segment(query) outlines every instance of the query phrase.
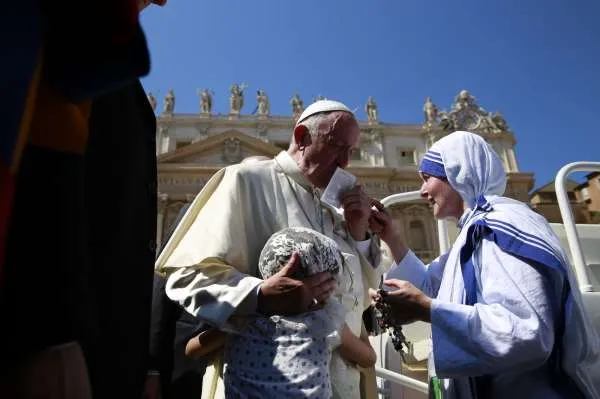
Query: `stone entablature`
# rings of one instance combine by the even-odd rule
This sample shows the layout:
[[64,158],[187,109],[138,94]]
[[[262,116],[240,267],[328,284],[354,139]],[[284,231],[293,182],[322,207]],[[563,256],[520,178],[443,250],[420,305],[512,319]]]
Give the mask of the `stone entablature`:
[[[183,205],[191,201],[216,171],[250,156],[261,155],[271,158],[288,147],[296,118],[304,105],[295,98],[291,102],[293,113],[288,116],[271,115],[267,94],[261,90],[256,94],[262,108],[254,115],[242,114],[243,101],[238,97],[245,86],[231,87],[231,112],[227,114],[213,114],[211,92],[206,90],[199,91],[201,101],[199,114],[174,113],[175,98],[170,90],[163,111],[157,118],[157,143],[159,214],[158,242]],[[408,124],[380,122],[375,101],[371,98],[365,108],[369,120],[359,122],[361,133],[359,145],[360,151],[350,162],[348,170],[357,177],[369,195],[379,199],[395,193],[419,190],[421,183],[416,167],[432,142],[449,133],[449,124],[474,123],[470,128],[490,142],[502,159],[508,172],[507,195],[526,202],[533,183],[533,174],[519,172],[514,150],[515,140],[514,135],[496,114],[488,114],[475,104],[474,99],[463,91],[457,97],[450,112],[428,110],[424,124]],[[429,205],[424,200],[393,207],[393,214],[403,225],[411,243],[419,247],[419,254],[425,259],[431,260],[437,252],[436,227]],[[424,108],[435,106],[429,98]],[[156,99],[150,98],[156,108]],[[461,116],[464,112],[473,114]]]

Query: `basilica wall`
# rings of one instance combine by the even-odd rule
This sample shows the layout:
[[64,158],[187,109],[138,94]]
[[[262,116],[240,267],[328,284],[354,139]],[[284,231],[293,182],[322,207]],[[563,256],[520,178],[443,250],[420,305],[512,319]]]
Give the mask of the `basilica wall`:
[[[200,112],[196,114],[176,114],[174,93],[170,91],[165,98],[162,112],[157,114],[158,203],[157,243],[160,248],[165,236],[184,204],[191,202],[214,173],[222,168],[239,162],[247,157],[259,155],[271,158],[288,147],[295,122],[304,107],[301,99],[296,94],[290,102],[292,112],[287,116],[270,116],[268,98],[264,92],[257,99],[256,114],[248,115],[242,113],[243,101],[243,90],[236,91],[232,85],[230,100],[230,114],[212,114],[212,98],[206,90],[201,93]],[[533,183],[533,174],[519,172],[514,151],[515,137],[500,114],[484,112],[468,92],[462,91],[455,99],[449,112],[441,110],[428,98],[423,106],[424,124],[387,123],[380,120],[374,100],[369,98],[364,108],[368,119],[359,121],[361,132],[358,150],[350,161],[348,171],[356,176],[369,195],[381,199],[391,194],[419,190],[421,183],[416,167],[429,146],[436,140],[454,130],[468,130],[482,135],[493,147],[500,156],[508,173],[507,195],[526,202]],[[404,230],[409,245],[426,263],[438,256],[437,227],[429,204],[424,199],[390,206],[390,212]],[[156,109],[156,99],[149,93],[149,100]]]

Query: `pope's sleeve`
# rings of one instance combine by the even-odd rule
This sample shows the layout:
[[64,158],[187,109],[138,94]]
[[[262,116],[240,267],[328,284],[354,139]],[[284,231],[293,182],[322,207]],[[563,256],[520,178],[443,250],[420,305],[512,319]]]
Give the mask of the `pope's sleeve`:
[[432,303],[431,318],[434,362],[437,375],[443,378],[514,372],[536,368],[545,362],[551,353],[554,341],[554,309],[558,306],[556,302],[561,296],[555,292],[562,286],[561,277],[543,266],[535,266],[502,251],[495,243],[485,240],[475,252],[474,262],[480,271],[478,283],[478,302],[473,306],[445,302],[435,299]]
[[[249,247],[252,243],[252,231],[253,225],[250,220],[252,213],[248,192],[248,183],[238,168],[228,168],[222,180],[200,211],[187,231],[165,263],[165,269],[173,270],[168,279],[166,289],[167,294],[171,299],[180,303],[189,312],[221,328],[234,311],[237,315],[243,314],[238,308],[243,307],[250,301],[243,301],[249,294],[253,295],[262,280],[256,277],[256,265],[249,265]],[[254,312],[255,308],[247,311]]]

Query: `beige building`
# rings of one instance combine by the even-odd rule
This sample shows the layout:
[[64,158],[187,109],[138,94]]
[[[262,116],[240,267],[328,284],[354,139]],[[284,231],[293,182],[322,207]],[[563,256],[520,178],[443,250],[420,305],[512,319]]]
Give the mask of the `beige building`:
[[582,202],[585,203],[586,207],[590,214],[591,223],[600,223],[600,172],[593,172],[586,175],[586,182],[579,185],[574,189],[577,199]]
[[[559,207],[555,187],[555,182],[553,181],[537,189],[530,194],[530,205],[532,209],[544,216],[550,223],[563,223]],[[576,223],[590,223],[590,215],[584,202],[577,198],[576,191],[578,183],[569,179],[566,184],[567,196],[569,200],[573,214]]]
[[[244,85],[232,85],[230,92],[230,112],[224,115],[212,113],[212,93],[207,90],[200,92],[200,110],[196,114],[175,113],[175,94],[170,90],[165,98],[163,110],[157,117],[157,147],[159,200],[157,242],[160,247],[164,234],[184,204],[191,201],[212,175],[221,168],[239,162],[246,157],[257,155],[272,157],[287,148],[296,119],[304,107],[301,98],[296,94],[290,101],[290,115],[270,115],[269,96],[262,90],[258,92],[254,115],[243,114],[244,96]],[[348,170],[355,175],[370,195],[379,198],[395,193],[419,190],[421,183],[416,166],[432,142],[455,130],[468,130],[482,135],[500,155],[508,172],[507,195],[526,202],[533,183],[533,174],[519,172],[514,147],[517,140],[500,113],[488,113],[478,106],[473,96],[463,90],[456,97],[449,111],[440,111],[428,97],[423,108],[426,121],[422,124],[389,123],[379,120],[377,105],[371,97],[366,101],[365,109],[368,119],[359,122],[361,132],[359,150],[351,161]],[[427,202],[420,200],[392,207],[391,212],[403,225],[410,245],[425,262],[433,259],[438,253],[436,225]],[[156,107],[156,99],[150,94],[149,101]]]

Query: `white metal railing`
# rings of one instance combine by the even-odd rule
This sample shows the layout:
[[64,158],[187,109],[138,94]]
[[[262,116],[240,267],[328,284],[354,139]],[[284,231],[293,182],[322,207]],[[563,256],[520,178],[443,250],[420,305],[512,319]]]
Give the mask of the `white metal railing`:
[[[421,381],[384,368],[375,366],[375,372],[377,377],[393,382],[405,387],[427,394],[428,392],[428,385]],[[413,201],[421,199],[420,192],[418,191],[407,192],[394,194],[384,198],[380,201],[386,208],[392,205],[405,202]],[[441,254],[442,253],[446,252],[449,246],[448,232],[446,224],[443,220],[438,220],[438,237]]]
[[418,191],[411,191],[409,192],[399,193],[390,195],[384,198],[380,202],[386,207],[398,203],[413,201],[421,199],[420,192]]
[[424,393],[428,393],[428,385],[425,383],[416,379],[391,371],[387,369],[375,366],[375,370],[376,376],[393,382],[415,390]]
[[570,205],[570,201],[567,194],[566,185],[568,175],[575,172],[583,172],[600,171],[600,162],[573,162],[562,167],[557,174],[555,181],[555,189],[558,203],[564,226],[573,264],[580,289],[583,292],[593,292],[593,286],[590,281],[585,260],[575,222],[572,209]]
[[[382,199],[380,202],[386,207],[399,203],[418,200],[422,198],[419,191],[411,191],[409,192],[399,193],[390,195]],[[437,221],[437,229],[440,254],[447,252],[450,246],[448,228],[445,220],[439,219]]]

